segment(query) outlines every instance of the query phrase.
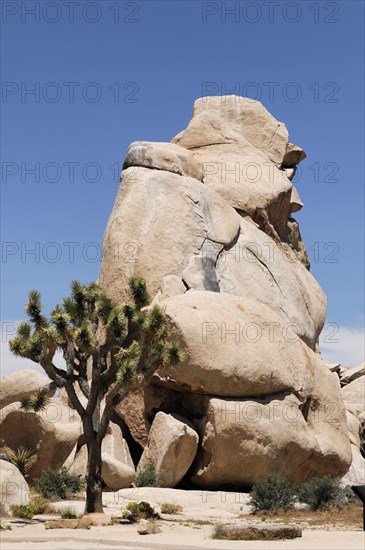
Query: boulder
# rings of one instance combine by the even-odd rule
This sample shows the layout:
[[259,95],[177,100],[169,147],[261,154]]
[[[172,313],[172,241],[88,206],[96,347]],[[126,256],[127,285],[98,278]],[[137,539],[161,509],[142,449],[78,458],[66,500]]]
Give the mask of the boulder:
[[341,393],[342,397],[346,404],[346,406],[350,406],[357,411],[358,415],[365,412],[365,377],[361,377],[354,380],[345,386],[341,388]]
[[148,433],[150,426],[150,424],[145,416],[145,410],[144,391],[137,388],[136,390],[128,392],[126,396],[115,408],[116,412],[126,423],[134,440],[143,448],[147,445]]
[[259,101],[232,95],[221,97],[205,97],[197,100],[194,105],[193,117],[186,129],[177,135],[172,142],[192,151],[203,167],[205,183],[219,193],[235,208],[247,212],[263,225],[267,220],[275,233],[279,235],[283,233],[290,213],[301,207],[300,200],[295,199],[291,206],[291,200],[293,187],[286,172],[280,169],[285,157],[291,161],[293,166],[303,158],[303,151],[295,146],[291,154],[288,148],[288,133],[284,124],[276,120]]
[[295,324],[295,331],[313,350],[324,325],[327,299],[322,290],[314,278],[305,267],[297,258],[295,253],[287,247],[277,242],[246,219],[242,219],[239,236],[233,247],[227,248],[219,255],[215,269],[220,291],[240,296],[255,297],[270,307],[276,312],[282,315],[283,322]]
[[160,533],[162,531],[161,530],[156,523],[149,520],[143,519],[141,519],[138,524],[137,528],[137,532],[141,535],[154,534]]
[[347,371],[345,375],[341,376],[341,385],[344,386],[350,383],[359,378],[363,377],[363,383],[365,387],[365,363],[363,363],[358,366],[350,369],[347,369]]
[[306,158],[306,154],[303,149],[289,142],[286,144],[286,148],[283,160],[282,161],[282,167],[291,167],[297,165]]
[[135,477],[135,469],[117,460],[105,451],[102,455],[102,474],[103,480],[110,490],[117,491],[121,489],[130,487]]
[[[152,379],[154,383],[178,390],[204,394],[232,397],[269,395],[286,391],[293,392],[306,398],[310,395],[314,380],[313,371],[319,361],[307,346],[302,342],[289,323],[262,302],[229,294],[189,290],[185,294],[169,298],[161,302],[166,314],[172,321],[187,353],[184,363],[176,366],[169,366],[157,372]],[[340,400],[338,389],[335,397]]]
[[190,422],[180,416],[167,414],[161,411],[156,414],[149,433],[148,442],[139,462],[137,469],[137,475],[149,464],[154,464],[159,486],[173,488],[180,482],[190,467],[195,457],[199,439],[197,432],[191,426]]
[[286,126],[274,118],[259,101],[234,95],[226,96],[211,96],[200,98],[194,102],[193,117],[187,128],[177,135],[172,142],[190,150],[221,144],[231,145],[236,143],[243,147],[248,144],[252,147],[265,153],[273,163],[281,164],[286,153],[288,142],[288,132]]
[[[103,480],[110,489],[115,491],[124,488],[129,487],[133,481],[135,476],[135,470],[128,446],[122,435],[120,428],[115,423],[111,422],[108,428],[107,433],[102,442],[102,472]],[[86,444],[83,444],[78,450],[72,463],[69,468],[71,474],[85,477],[87,470],[87,458],[88,456]]]
[[[214,241],[222,248],[233,243],[239,232],[240,217],[219,195],[197,180],[162,170],[138,168],[138,178],[131,167],[123,171],[116,201],[105,233],[102,265],[99,282],[107,291],[110,297],[118,301],[129,299],[128,280],[133,275],[143,277],[153,297],[160,289],[163,278],[167,275],[174,275],[181,280],[183,271],[188,267],[191,257],[198,256],[206,240]],[[178,233],[165,228],[179,227]]]
[[25,479],[16,466],[3,460],[0,460],[0,501],[5,507],[5,512],[8,512],[12,505],[26,505],[29,501],[29,486]]
[[360,485],[365,485],[365,459],[356,445],[351,444],[352,455],[352,459],[349,471],[346,474],[341,480],[341,484],[345,486]]
[[52,387],[50,385],[52,381],[47,377],[35,370],[30,369],[15,372],[1,379],[0,388],[0,409],[14,402],[20,402],[26,397],[38,394],[42,389],[48,397],[52,397],[55,393],[56,390]]
[[338,384],[333,375],[314,353],[308,350],[308,358],[311,362],[312,387],[307,386],[303,393],[285,392],[254,398],[212,398],[207,396],[205,406],[205,415],[200,412],[197,429],[201,437],[202,442],[193,466],[195,473],[191,479],[198,485],[207,488],[249,486],[269,472],[278,472],[296,483],[301,483],[311,477],[329,474],[339,477],[347,472],[351,462],[351,452],[347,430],[345,409],[339,394]]
[[21,410],[19,403],[14,403],[2,409],[0,428],[0,446],[6,445],[14,451],[21,446],[32,450],[38,457],[29,470],[30,479],[37,478],[42,472],[48,468],[56,469],[61,467],[75,446],[82,431],[80,419],[75,411],[67,407],[59,399],[52,399],[44,410],[37,412]]
[[129,147],[123,165],[123,169],[131,167],[141,167],[150,168],[158,170],[164,170],[175,174],[192,177],[202,182],[203,179],[203,172],[201,164],[197,161],[192,153],[184,148],[171,143],[145,142],[138,141],[132,143]]

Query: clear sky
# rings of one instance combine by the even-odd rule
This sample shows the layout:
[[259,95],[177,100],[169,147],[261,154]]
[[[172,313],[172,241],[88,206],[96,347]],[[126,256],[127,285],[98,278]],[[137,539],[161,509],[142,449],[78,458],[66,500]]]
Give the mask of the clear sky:
[[2,251],[1,314],[3,341],[3,374],[26,363],[9,357],[4,341],[12,330],[11,323],[22,318],[27,292],[34,287],[41,290],[47,311],[67,293],[70,280],[92,281],[98,276],[103,233],[116,195],[120,166],[129,143],[135,140],[168,141],[184,128],[190,119],[194,100],[203,95],[222,95],[235,92],[262,101],[266,108],[289,128],[290,140],[304,148],[308,155],[295,182],[305,206],[296,216],[312,262],[312,272],[329,298],[328,315],[323,350],[327,357],[353,366],[363,360],[364,288],[364,1],[250,1],[233,2],[169,1],[9,1],[1,0],[2,39],[1,58],[2,77],[1,214]]

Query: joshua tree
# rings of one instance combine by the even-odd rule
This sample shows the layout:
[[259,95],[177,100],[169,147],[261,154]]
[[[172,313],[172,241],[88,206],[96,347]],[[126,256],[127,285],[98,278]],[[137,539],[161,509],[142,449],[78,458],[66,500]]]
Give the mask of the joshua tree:
[[[116,305],[96,283],[83,285],[76,281],[71,282],[71,295],[52,311],[49,320],[42,313],[41,295],[38,291],[31,291],[25,309],[30,321],[20,323],[16,337],[10,341],[10,350],[17,356],[26,357],[41,365],[56,387],[65,389],[72,405],[81,417],[88,453],[86,484],[86,503],[85,512],[103,512],[102,499],[101,444],[106,433],[114,406],[138,385],[147,384],[156,369],[183,361],[184,352],[178,342],[174,340],[168,319],[162,310],[156,305],[146,308],[150,301],[145,282],[140,278],[132,277],[130,281],[130,300],[122,305]],[[53,361],[57,349],[62,352],[67,369],[58,368]],[[81,391],[86,400],[85,406],[79,397]],[[37,404],[37,397],[32,401]]]

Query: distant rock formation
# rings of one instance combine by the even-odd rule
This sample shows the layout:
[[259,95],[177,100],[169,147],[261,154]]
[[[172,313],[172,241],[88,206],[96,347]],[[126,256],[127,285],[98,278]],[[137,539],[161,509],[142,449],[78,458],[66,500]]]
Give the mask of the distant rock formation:
[[105,234],[102,266],[99,281],[114,300],[123,301],[128,297],[128,280],[132,274],[144,277],[155,302],[165,309],[187,351],[185,364],[156,373],[143,395],[137,392],[117,410],[137,442],[148,450],[148,433],[158,412],[180,416],[196,430],[199,440],[196,456],[184,479],[199,487],[222,488],[249,486],[268,472],[280,472],[293,481],[301,482],[314,475],[332,474],[341,478],[348,470],[352,459],[344,406],[337,375],[328,368],[318,355],[318,339],[325,320],[326,297],[309,271],[309,262],[298,224],[291,215],[303,206],[297,191],[291,182],[298,163],[306,157],[304,151],[289,142],[286,126],[277,120],[257,101],[235,96],[201,98],[195,102],[193,118],[185,129],[169,143],[133,142],[127,151],[118,192]]

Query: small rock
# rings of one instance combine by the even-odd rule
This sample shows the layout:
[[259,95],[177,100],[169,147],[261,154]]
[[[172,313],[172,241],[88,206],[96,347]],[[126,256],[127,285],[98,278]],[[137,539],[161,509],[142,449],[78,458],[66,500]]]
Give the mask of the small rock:
[[156,524],[151,521],[143,519],[141,519],[139,523],[137,528],[137,532],[141,535],[154,534],[160,533],[162,531],[161,530]]

